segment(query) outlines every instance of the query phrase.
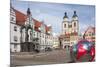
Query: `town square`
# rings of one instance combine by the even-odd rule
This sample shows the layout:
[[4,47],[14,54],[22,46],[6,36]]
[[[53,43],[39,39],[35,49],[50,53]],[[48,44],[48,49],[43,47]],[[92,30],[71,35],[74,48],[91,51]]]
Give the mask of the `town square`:
[[10,62],[12,67],[20,66],[35,65],[53,64],[68,63],[87,62],[91,61],[89,62],[95,61],[95,6],[85,5],[64,4],[56,3],[37,2],[33,2],[21,1],[11,0],[10,9],[10,58],[11,62]]

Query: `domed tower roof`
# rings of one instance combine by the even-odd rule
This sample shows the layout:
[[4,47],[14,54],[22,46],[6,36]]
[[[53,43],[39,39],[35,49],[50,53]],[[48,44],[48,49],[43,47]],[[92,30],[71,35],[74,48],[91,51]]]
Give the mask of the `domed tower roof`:
[[74,11],[74,15],[71,17],[78,17],[76,13],[76,11]]
[[75,10],[74,13],[72,17],[72,20],[78,20],[78,17]]
[[67,13],[66,11],[64,14],[63,20],[64,18],[68,18]]

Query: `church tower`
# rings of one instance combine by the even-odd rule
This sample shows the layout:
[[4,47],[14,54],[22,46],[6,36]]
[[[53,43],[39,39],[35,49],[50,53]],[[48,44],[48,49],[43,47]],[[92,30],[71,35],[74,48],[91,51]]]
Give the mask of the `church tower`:
[[78,34],[79,30],[79,24],[78,17],[76,13],[76,11],[74,11],[74,13],[72,17],[72,22],[71,20],[72,24],[72,32],[77,32]]
[[30,9],[29,7],[27,10],[27,14],[26,18],[25,25],[21,27],[21,43],[22,43],[21,47],[21,51],[25,51],[28,52],[26,51],[30,52],[33,51],[34,46],[33,45],[33,38],[32,33],[33,35],[33,30],[34,26],[33,28],[34,24],[32,16]]
[[32,17],[32,15],[29,7],[27,10],[27,16],[25,24],[27,26],[28,25],[34,28],[34,23]]
[[68,31],[68,24],[69,22],[68,17],[66,11],[64,14],[62,25],[62,34],[66,34]]
[[27,11],[27,17],[25,23],[25,25],[21,27],[22,40],[22,42],[32,42],[32,31],[34,27],[33,28],[34,25],[31,13],[30,8],[28,8]]

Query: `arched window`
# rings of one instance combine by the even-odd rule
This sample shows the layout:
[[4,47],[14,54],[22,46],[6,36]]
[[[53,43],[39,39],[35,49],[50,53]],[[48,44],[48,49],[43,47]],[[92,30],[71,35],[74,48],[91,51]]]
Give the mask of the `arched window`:
[[66,24],[64,24],[64,28],[66,28]]
[[74,23],[74,27],[76,27],[76,23]]

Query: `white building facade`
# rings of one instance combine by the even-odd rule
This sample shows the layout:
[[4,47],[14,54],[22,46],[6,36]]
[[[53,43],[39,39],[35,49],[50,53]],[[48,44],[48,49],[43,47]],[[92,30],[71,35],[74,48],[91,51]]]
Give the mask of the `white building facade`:
[[14,8],[11,7],[10,10],[10,33],[11,31],[10,35],[10,39],[11,37],[10,42],[11,46],[10,48],[11,52],[31,52],[35,50],[42,51],[40,50],[45,50],[45,48],[50,47],[48,48],[52,48],[53,43],[52,28],[53,27],[50,27],[44,24],[44,22],[40,22],[36,20],[33,18],[32,19],[32,15],[29,7],[27,10],[27,15],[24,14],[19,11],[14,9]]
[[11,6],[10,11],[10,45],[11,43],[10,47],[10,51],[13,52],[20,52],[21,49],[20,44],[20,26],[16,24],[16,15],[13,8]]
[[53,35],[53,48],[55,49],[60,48],[59,36],[57,35]]

